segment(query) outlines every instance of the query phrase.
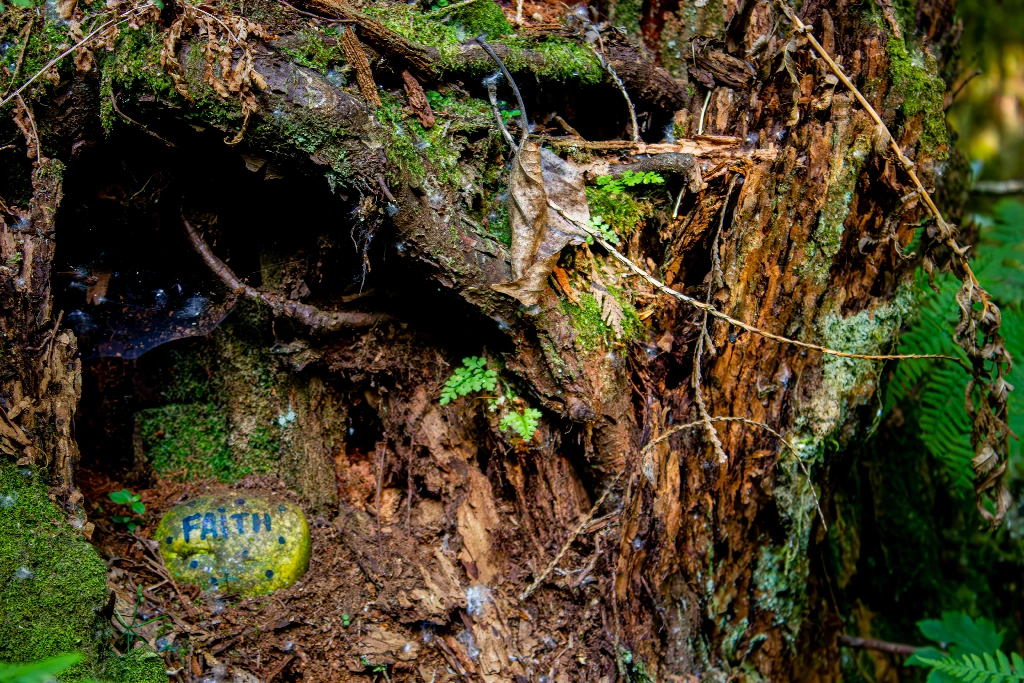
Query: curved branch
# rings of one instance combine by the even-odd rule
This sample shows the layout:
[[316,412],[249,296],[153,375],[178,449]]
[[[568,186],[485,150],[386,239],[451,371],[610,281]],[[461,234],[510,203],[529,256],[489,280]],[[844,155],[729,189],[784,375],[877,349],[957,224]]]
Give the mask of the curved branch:
[[228,288],[249,298],[263,303],[269,307],[275,316],[294,319],[310,329],[312,333],[330,333],[343,329],[359,327],[367,327],[392,318],[386,314],[340,311],[323,311],[315,307],[297,301],[283,300],[278,296],[271,293],[262,292],[242,282],[224,262],[217,257],[188,220],[182,217],[185,230],[194,248],[203,260]]

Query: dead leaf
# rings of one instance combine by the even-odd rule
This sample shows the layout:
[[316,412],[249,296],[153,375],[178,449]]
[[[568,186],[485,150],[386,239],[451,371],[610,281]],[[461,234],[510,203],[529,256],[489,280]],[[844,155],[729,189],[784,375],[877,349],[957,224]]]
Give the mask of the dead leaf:
[[568,300],[578,306],[581,306],[581,301],[573,289],[571,283],[565,270],[557,266],[554,266],[552,272],[556,282]]
[[562,248],[569,244],[581,244],[587,235],[572,223],[548,207],[548,200],[558,205],[575,221],[586,223],[590,218],[584,187],[584,178],[579,168],[534,142],[527,140],[521,145],[514,161],[509,184],[509,217],[512,234],[512,282],[492,285],[493,289],[513,297],[528,306],[536,305],[548,278],[556,264]]

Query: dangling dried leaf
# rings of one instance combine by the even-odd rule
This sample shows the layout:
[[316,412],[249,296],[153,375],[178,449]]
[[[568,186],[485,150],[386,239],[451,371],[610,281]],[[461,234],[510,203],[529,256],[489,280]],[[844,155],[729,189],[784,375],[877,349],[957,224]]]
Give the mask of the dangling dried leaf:
[[513,162],[509,186],[508,210],[512,237],[511,253],[513,282],[493,285],[495,290],[512,296],[528,306],[536,305],[563,247],[570,243],[581,244],[586,235],[572,223],[548,208],[548,200],[560,206],[572,219],[585,223],[591,218],[586,200],[583,175],[575,165],[540,147],[538,143],[526,140],[520,147]]

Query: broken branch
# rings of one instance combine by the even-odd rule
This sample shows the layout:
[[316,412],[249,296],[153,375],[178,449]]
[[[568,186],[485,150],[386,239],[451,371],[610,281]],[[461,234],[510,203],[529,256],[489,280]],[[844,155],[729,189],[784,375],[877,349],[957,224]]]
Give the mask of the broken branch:
[[293,319],[308,327],[312,333],[329,333],[344,329],[358,327],[367,327],[391,318],[384,314],[341,311],[323,311],[315,307],[295,301],[285,300],[274,294],[262,292],[242,282],[237,277],[226,264],[217,257],[188,220],[183,217],[183,223],[187,234],[194,248],[206,263],[230,290],[267,305],[274,315]]

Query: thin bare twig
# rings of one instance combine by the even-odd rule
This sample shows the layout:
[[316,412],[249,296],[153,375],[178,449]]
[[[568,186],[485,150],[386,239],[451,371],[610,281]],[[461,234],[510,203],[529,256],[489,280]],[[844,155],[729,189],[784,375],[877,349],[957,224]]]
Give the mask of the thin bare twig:
[[595,46],[591,45],[591,49],[597,57],[602,66],[608,73],[616,86],[622,94],[627,104],[630,117],[631,127],[631,140],[635,143],[640,142],[639,129],[635,109],[628,93],[623,83],[608,60],[599,52]]
[[[707,329],[709,313],[705,308],[697,342],[695,348],[691,381],[695,399],[701,419],[705,425],[708,436],[711,441],[719,464],[726,464],[728,459],[706,406],[702,393],[702,364],[706,340],[714,354],[714,348]],[[712,260],[712,267],[710,271],[706,304],[710,307],[712,294],[721,278],[719,273],[720,263],[718,255],[719,239],[737,176],[733,175],[730,181],[720,215],[719,223],[716,229],[711,248]]]
[[710,89],[706,95],[706,96],[701,110],[698,129],[698,136],[703,135],[704,123],[706,113],[710,100],[712,92]]
[[587,527],[600,507],[623,476],[626,469],[622,469],[615,477],[581,521],[577,525],[555,556],[542,572],[519,597],[519,601],[524,601],[535,591],[562,559],[582,530]]
[[24,58],[29,39],[34,22],[35,16],[31,15],[21,35],[22,43],[14,70],[11,74],[10,81],[3,94],[6,95],[13,86],[16,81],[23,63]]
[[[823,525],[826,531],[828,527],[816,493],[814,489],[810,473],[803,462],[796,447],[779,432],[768,425],[745,417],[712,416],[708,418],[711,422],[735,422],[758,427],[768,432],[780,441],[793,455],[799,467],[807,479],[816,508]],[[704,425],[706,421],[702,419],[673,427],[658,437],[648,442],[641,450],[641,455],[645,454],[656,445],[681,432]]]
[[183,223],[187,234],[195,249],[210,268],[232,292],[236,292],[267,305],[275,315],[292,318],[307,326],[314,332],[332,332],[349,327],[366,327],[391,318],[384,314],[367,313],[344,311],[323,311],[313,306],[290,300],[282,301],[278,296],[260,291],[241,281],[226,264],[217,257],[191,224],[183,217]]
[[635,273],[647,281],[659,291],[703,311],[714,317],[725,321],[739,328],[771,340],[817,351],[829,355],[847,358],[871,360],[930,359],[950,360],[964,366],[963,362],[958,358],[937,354],[864,354],[839,351],[822,346],[777,335],[732,317],[716,309],[711,304],[705,303],[672,289],[649,274],[620,252],[591,227],[572,218],[559,206],[549,200],[548,205],[566,219],[588,234],[609,253]]
[[167,140],[148,128],[148,127],[123,113],[118,106],[116,96],[112,91],[111,96],[111,101],[114,111],[128,123],[133,124],[141,129],[149,135],[159,140],[170,147],[175,148],[175,144]]
[[31,126],[31,130],[33,139],[33,143],[36,153],[36,163],[37,165],[41,163],[41,143],[33,114],[32,113],[22,96],[19,94],[16,96],[20,107],[24,110],[25,114],[28,119]]
[[1005,195],[1010,194],[1024,194],[1024,179],[1011,179],[1013,180],[993,181],[976,181],[971,188],[971,192],[981,194]]
[[896,643],[874,639],[851,636],[842,633],[838,638],[839,645],[854,648],[874,650],[896,655],[905,656],[911,655],[919,649],[919,647],[900,643]]
[[524,102],[516,83],[511,74],[503,62],[497,55],[489,44],[484,40],[484,34],[482,34],[475,39],[488,55],[497,65],[508,82],[516,98],[520,113],[520,121],[522,129],[522,134],[520,142],[520,147],[528,136],[530,131]]

